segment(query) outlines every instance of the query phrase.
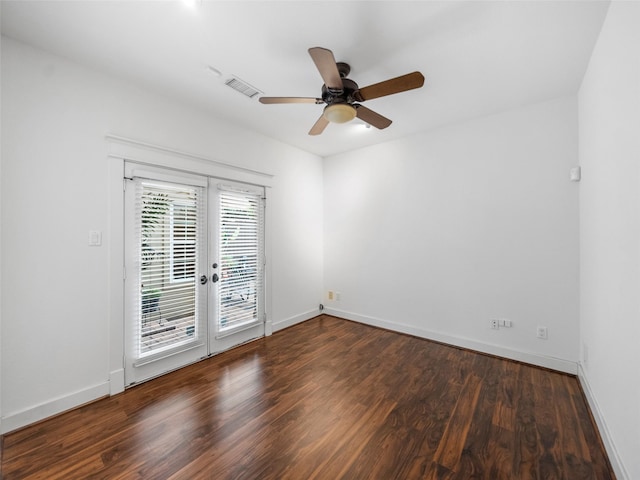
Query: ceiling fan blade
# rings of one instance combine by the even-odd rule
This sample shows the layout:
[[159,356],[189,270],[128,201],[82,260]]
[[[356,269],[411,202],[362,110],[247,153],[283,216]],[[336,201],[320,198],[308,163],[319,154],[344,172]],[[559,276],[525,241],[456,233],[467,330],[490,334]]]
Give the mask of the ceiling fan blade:
[[323,100],[319,98],[305,97],[260,97],[258,102],[265,104],[280,104],[303,103],[309,103],[316,104],[323,103]]
[[309,132],[309,135],[317,135],[321,134],[329,123],[329,121],[325,119],[325,118],[322,114],[320,117],[313,126]]
[[392,122],[391,120],[361,105],[357,104],[353,106],[356,108],[356,116],[360,119],[373,126],[379,129],[383,129],[388,127]]
[[375,84],[360,89],[353,94],[357,101],[365,101],[406,91],[422,87],[424,83],[424,76],[419,72],[414,72],[394,78]]
[[307,49],[318,70],[327,88],[333,91],[343,92],[343,83],[332,51],[321,47],[315,47]]

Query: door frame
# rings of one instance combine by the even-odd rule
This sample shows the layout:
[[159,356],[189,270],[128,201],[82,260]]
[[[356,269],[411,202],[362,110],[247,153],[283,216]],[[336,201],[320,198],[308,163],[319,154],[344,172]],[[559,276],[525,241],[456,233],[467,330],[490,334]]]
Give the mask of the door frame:
[[[109,324],[106,328],[109,339],[108,359],[110,396],[124,391],[125,386],[124,371],[124,188],[124,169],[125,161],[155,167],[161,167],[183,173],[207,176],[264,187],[267,206],[274,181],[274,174],[224,162],[204,156],[114,135],[106,135],[108,196],[108,217],[107,234],[109,263],[109,272],[107,289],[108,297],[108,314]],[[272,335],[271,250],[271,208],[265,208],[265,255],[266,259],[264,285],[265,336]]]

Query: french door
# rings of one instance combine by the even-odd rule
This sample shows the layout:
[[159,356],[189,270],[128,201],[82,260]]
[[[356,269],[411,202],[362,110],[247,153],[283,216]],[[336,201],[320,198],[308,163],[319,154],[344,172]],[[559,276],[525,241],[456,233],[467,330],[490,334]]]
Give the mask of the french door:
[[131,385],[157,376],[264,335],[265,331],[264,296],[264,188],[127,163],[125,171],[125,386]]

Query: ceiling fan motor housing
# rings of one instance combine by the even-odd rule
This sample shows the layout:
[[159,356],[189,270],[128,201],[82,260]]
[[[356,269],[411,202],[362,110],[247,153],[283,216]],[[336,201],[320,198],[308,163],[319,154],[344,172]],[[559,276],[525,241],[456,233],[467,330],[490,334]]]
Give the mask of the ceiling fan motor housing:
[[342,91],[331,91],[325,84],[322,88],[322,100],[329,105],[336,103],[346,103],[350,104],[357,100],[354,95],[359,89],[357,83],[350,79],[346,78],[342,78],[343,87]]

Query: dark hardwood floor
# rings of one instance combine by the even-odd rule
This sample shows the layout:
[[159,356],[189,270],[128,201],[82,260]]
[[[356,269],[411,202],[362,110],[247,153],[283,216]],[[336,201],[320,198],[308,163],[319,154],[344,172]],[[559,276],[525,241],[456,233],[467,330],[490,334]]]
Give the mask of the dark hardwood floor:
[[285,330],[94,403],[5,436],[2,463],[4,479],[305,479],[477,479],[496,480],[531,479],[604,480],[614,478],[576,378],[565,375],[327,316],[321,316]]

